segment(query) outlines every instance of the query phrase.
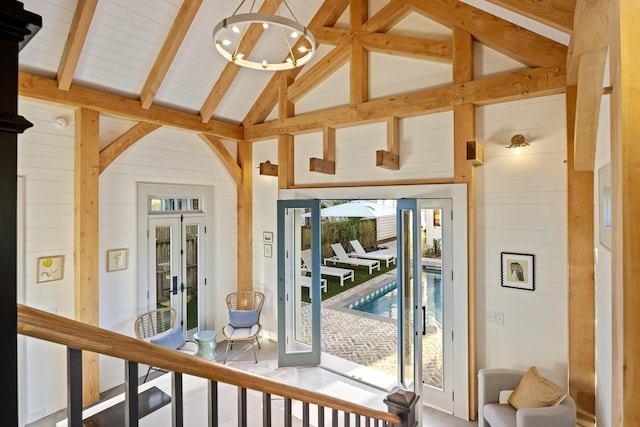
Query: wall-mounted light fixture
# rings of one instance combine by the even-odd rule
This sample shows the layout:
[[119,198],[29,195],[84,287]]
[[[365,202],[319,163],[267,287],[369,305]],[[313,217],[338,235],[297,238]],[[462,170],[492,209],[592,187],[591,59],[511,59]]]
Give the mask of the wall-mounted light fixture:
[[511,139],[511,144],[504,147],[509,148],[514,148],[515,150],[515,154],[520,154],[521,152],[521,148],[524,147],[531,145],[525,141],[525,137],[524,136],[520,134],[515,134]]

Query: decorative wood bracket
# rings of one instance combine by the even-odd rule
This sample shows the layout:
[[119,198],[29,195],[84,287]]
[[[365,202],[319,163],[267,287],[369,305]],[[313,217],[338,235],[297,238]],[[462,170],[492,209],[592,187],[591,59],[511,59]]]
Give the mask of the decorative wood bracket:
[[278,165],[272,164],[271,163],[271,162],[267,160],[266,162],[263,162],[259,164],[260,175],[274,176],[277,177],[278,175]]
[[309,171],[335,175],[335,129],[325,127],[323,130],[323,158],[310,158]]
[[399,170],[399,119],[396,117],[391,117],[387,122],[387,150],[376,150],[376,166],[392,170]]
[[466,146],[467,144],[467,151],[466,160],[475,165],[484,165],[484,148],[480,144],[475,141],[467,141]]

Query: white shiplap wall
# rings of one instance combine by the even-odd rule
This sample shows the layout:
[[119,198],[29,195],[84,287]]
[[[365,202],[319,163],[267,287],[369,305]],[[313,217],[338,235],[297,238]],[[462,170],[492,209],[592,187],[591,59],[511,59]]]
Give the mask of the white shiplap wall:
[[[476,138],[485,147],[485,164],[477,169],[477,272],[478,367],[503,367],[523,369],[535,364],[541,372],[563,387],[567,386],[567,290],[566,147],[564,95],[557,95],[478,108],[476,120]],[[535,255],[535,292],[502,287],[500,277],[500,255],[503,251]],[[531,144],[519,156],[504,147],[515,133],[523,134]],[[504,313],[504,325],[487,323],[487,311]]]
[[[24,232],[25,238],[23,256],[17,258],[23,260],[24,282],[17,285],[23,289],[23,304],[70,318],[74,317],[74,135],[72,125],[60,131],[52,126],[52,121],[59,116],[73,117],[73,111],[59,107],[55,108],[42,104],[20,100],[18,104],[19,113],[35,125],[18,136],[18,172],[25,180]],[[64,385],[66,381],[66,348],[39,340],[20,336],[24,351],[18,356],[24,376],[19,379],[20,389],[29,391],[22,396],[23,419],[28,422],[66,406],[66,394]],[[63,280],[37,283],[36,265],[38,256],[65,255]]]
[[[213,241],[212,253],[206,254],[209,265],[206,298],[213,302],[213,308],[206,315],[206,326],[212,329],[226,321],[225,295],[236,286],[237,193],[235,183],[214,153],[195,135],[162,128],[155,131],[132,146],[109,166],[100,176],[99,213],[100,217],[99,272],[100,327],[133,337],[133,323],[137,314],[137,182],[148,182],[212,186],[214,198],[211,210],[213,229],[208,230],[207,237]],[[22,100],[19,104],[20,113],[33,123],[34,127],[18,137],[18,173],[25,177],[26,197],[24,302],[28,305],[74,318],[73,233],[74,183],[73,172],[74,146],[73,111]],[[25,374],[22,385],[30,390],[23,405],[26,422],[66,407],[65,349],[36,340],[26,340],[25,350],[21,357]],[[36,284],[35,269],[37,256],[65,254],[65,275],[64,280],[42,284]],[[101,357],[101,391],[111,388],[123,382],[122,362]],[[129,248],[129,265],[126,270],[106,273],[106,250],[115,248]],[[61,114],[70,119],[70,125],[64,130],[54,129],[50,122]],[[112,118],[102,117],[102,125],[117,127]],[[232,156],[236,155],[235,144],[227,143]],[[107,131],[103,138],[110,138]]]

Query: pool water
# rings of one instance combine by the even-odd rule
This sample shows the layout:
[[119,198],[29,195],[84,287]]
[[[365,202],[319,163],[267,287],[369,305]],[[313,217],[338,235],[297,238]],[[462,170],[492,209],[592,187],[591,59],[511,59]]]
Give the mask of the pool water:
[[[348,305],[347,308],[360,311],[371,314],[394,319],[397,319],[397,291],[396,280],[380,288],[368,295]],[[426,282],[426,286],[423,285],[423,301],[427,301],[426,305],[427,313],[435,318],[437,322],[442,323],[442,297],[441,274],[441,270],[423,269],[422,276],[423,284]]]

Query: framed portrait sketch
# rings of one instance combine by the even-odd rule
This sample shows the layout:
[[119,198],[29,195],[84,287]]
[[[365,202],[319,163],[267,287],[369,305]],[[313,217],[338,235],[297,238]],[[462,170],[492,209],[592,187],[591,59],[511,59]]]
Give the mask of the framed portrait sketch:
[[263,233],[263,242],[268,243],[273,243],[273,232],[265,231]]
[[507,287],[533,291],[535,290],[534,269],[534,255],[530,254],[525,254],[501,252],[501,287]]
[[48,282],[64,279],[64,255],[56,255],[52,256],[39,257],[37,260],[37,283]]
[[272,245],[270,244],[264,244],[264,257],[271,258],[272,256]]
[[128,251],[124,248],[119,249],[107,250],[107,272],[119,271],[127,269],[128,265]]

